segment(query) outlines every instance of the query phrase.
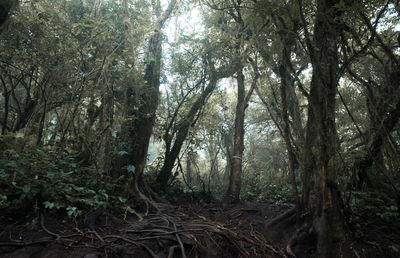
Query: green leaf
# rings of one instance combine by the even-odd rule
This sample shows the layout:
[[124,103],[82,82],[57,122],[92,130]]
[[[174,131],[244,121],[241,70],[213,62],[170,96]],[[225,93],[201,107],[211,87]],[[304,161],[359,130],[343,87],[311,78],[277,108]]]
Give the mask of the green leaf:
[[45,209],[46,208],[52,209],[55,205],[54,203],[47,201],[46,200],[43,204],[45,205]]
[[30,189],[30,186],[26,185],[25,185],[22,190],[23,190],[24,193],[29,193]]
[[128,154],[128,152],[123,150],[121,151],[120,151],[116,154],[119,156],[129,155]]
[[8,197],[5,195],[0,195],[0,204],[3,203],[5,203],[7,201]]
[[127,199],[122,197],[118,197],[118,198],[121,203],[125,203],[127,200]]
[[135,173],[135,171],[136,169],[134,165],[128,165],[127,167],[127,171],[130,172]]
[[70,216],[71,218],[72,215],[76,217],[77,215],[77,207],[73,207],[69,206],[68,208],[67,206],[67,212],[68,216]]

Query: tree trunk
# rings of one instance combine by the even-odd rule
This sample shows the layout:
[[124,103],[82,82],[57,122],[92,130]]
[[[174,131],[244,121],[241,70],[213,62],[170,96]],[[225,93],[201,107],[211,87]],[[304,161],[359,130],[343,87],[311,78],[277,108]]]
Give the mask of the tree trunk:
[[247,103],[245,103],[245,86],[244,81],[243,68],[241,67],[237,72],[237,86],[238,90],[237,95],[237,101],[235,118],[234,137],[233,151],[231,159],[231,166],[230,179],[228,189],[226,195],[226,202],[238,202],[240,193],[242,178],[242,159],[244,148],[244,125],[245,111]]
[[283,136],[285,143],[288,155],[288,167],[293,196],[294,197],[297,211],[297,215],[299,215],[300,203],[299,194],[298,196],[297,186],[294,167],[294,152],[290,138],[290,129],[289,124],[288,109],[287,94],[289,86],[290,79],[290,75],[287,70],[288,65],[287,60],[290,55],[290,51],[291,45],[285,45],[282,51],[281,62],[279,71],[280,75],[281,83],[280,87],[281,99],[282,118],[283,124]]
[[187,183],[191,188],[193,184],[193,176],[194,174],[193,167],[192,163],[194,163],[195,155],[191,150],[190,151],[186,153],[186,179]]
[[231,166],[229,185],[224,200],[225,203],[238,202],[240,195],[242,176],[242,160],[244,149],[244,129],[245,111],[248,105],[251,96],[256,86],[259,75],[257,63],[250,59],[249,60],[252,65],[254,70],[254,74],[251,86],[246,95],[245,90],[245,78],[243,72],[243,67],[244,66],[240,65],[237,70],[237,85],[238,89],[237,98],[237,104],[236,109],[234,130],[233,147],[232,155],[230,164]]
[[335,102],[338,80],[338,64],[339,12],[334,6],[340,1],[319,0],[317,4],[317,10],[315,22],[313,40],[308,43],[313,70],[308,108],[308,118],[306,132],[306,141],[303,153],[303,183],[304,187],[303,206],[309,210],[312,221],[312,227],[318,236],[317,251],[318,257],[338,257],[343,236],[342,214],[339,207],[340,197],[336,184],[335,154],[336,148]]
[[191,125],[192,125],[196,115],[201,108],[205,105],[207,99],[212,93],[216,87],[218,82],[220,79],[230,77],[234,73],[236,62],[231,65],[224,66],[217,70],[216,71],[214,65],[211,60],[208,60],[209,66],[210,80],[206,88],[193,105],[183,120],[183,122],[179,129],[173,145],[170,150],[166,149],[164,164],[162,169],[158,175],[156,180],[162,191],[166,189],[168,185],[170,178],[172,174],[172,170],[179,155],[184,142],[185,141]]
[[5,81],[0,76],[0,81],[2,82],[4,93],[3,91],[4,97],[4,115],[2,125],[1,135],[4,135],[5,133],[7,128],[7,124],[9,112],[9,98],[10,94],[7,89]]
[[[131,198],[143,200],[146,205],[153,203],[140,191],[139,187],[142,182],[142,176],[146,164],[149,144],[155,120],[156,112],[158,105],[158,100],[160,81],[161,58],[162,48],[162,27],[170,16],[176,4],[176,0],[171,0],[165,12],[159,16],[155,23],[154,29],[149,41],[148,50],[146,58],[146,67],[145,74],[143,78],[143,84],[138,93],[138,96],[127,96],[131,98],[135,97],[139,101],[135,103],[138,105],[137,110],[133,107],[129,107],[129,115],[132,120],[127,124],[125,129],[128,133],[129,148],[128,152],[130,165],[135,166],[135,172],[128,171],[130,180],[127,191]],[[133,94],[133,87],[130,92]]]
[[171,149],[167,148],[165,155],[164,164],[160,172],[157,177],[157,182],[161,189],[161,190],[165,190],[167,187],[176,161],[179,155],[184,142],[185,141],[190,128],[194,120],[196,115],[200,109],[204,106],[207,99],[215,89],[217,85],[218,78],[212,77],[212,78],[203,92],[192,106],[191,108],[183,120],[182,124],[178,130],[176,138],[173,145]]

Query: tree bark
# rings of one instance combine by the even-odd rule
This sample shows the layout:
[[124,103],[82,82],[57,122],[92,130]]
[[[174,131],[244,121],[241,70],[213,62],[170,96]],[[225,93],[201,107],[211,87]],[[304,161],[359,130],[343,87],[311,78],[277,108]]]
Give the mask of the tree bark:
[[295,203],[297,211],[297,215],[299,215],[300,203],[299,195],[298,195],[296,179],[294,165],[294,152],[292,144],[290,138],[290,128],[289,123],[288,110],[287,93],[290,86],[289,84],[290,80],[290,76],[287,70],[288,65],[286,61],[290,55],[290,50],[287,50],[292,46],[285,45],[282,51],[280,68],[279,70],[281,82],[280,88],[281,98],[282,119],[283,123],[283,136],[285,143],[288,155],[288,167],[293,196],[295,200]]
[[245,78],[243,72],[243,68],[241,65],[237,72],[237,88],[238,88],[236,109],[234,131],[234,138],[233,149],[231,159],[231,169],[230,173],[229,184],[226,195],[224,199],[226,203],[236,202],[240,202],[240,194],[242,178],[242,163],[244,148],[244,129],[245,111],[248,105],[251,96],[256,86],[257,81],[259,76],[258,72],[255,67],[255,74],[251,85],[249,90],[246,96],[245,87]]
[[317,11],[315,21],[313,39],[308,39],[308,43],[313,71],[309,98],[305,148],[303,152],[303,183],[304,187],[303,204],[309,211],[312,219],[312,227],[318,236],[317,251],[318,257],[339,257],[340,247],[344,237],[342,213],[339,207],[340,199],[336,183],[335,153],[336,149],[335,100],[337,89],[339,69],[338,60],[338,46],[340,13],[335,7],[340,1],[320,0],[317,3]]
[[[292,188],[292,192],[295,202],[297,213],[297,218],[299,218],[300,210],[300,201],[297,189],[297,187],[294,162],[295,158],[294,150],[291,139],[288,109],[288,99],[292,101],[291,108],[291,112],[294,123],[294,129],[298,142],[302,142],[303,138],[303,129],[299,112],[298,103],[292,84],[294,81],[289,71],[292,66],[290,59],[292,49],[296,43],[294,38],[286,24],[285,20],[281,17],[276,17],[276,15],[272,14],[273,19],[275,24],[279,29],[278,33],[283,46],[280,58],[278,73],[280,80],[281,113],[282,121],[282,128],[281,132],[285,143],[288,155],[288,165],[289,177]],[[296,32],[297,28],[297,23],[294,23],[292,32]]]
[[242,159],[244,148],[244,125],[245,111],[247,103],[245,103],[245,86],[244,81],[243,68],[241,67],[237,72],[237,101],[235,119],[234,134],[234,138],[233,151],[231,159],[231,166],[230,179],[228,189],[226,195],[226,202],[238,202],[240,193],[242,178]]
[[[138,96],[128,96],[128,98],[135,98],[139,100],[136,107],[129,107],[129,111],[128,115],[131,120],[126,126],[128,127],[124,129],[128,131],[129,151],[128,149],[129,165],[133,165],[135,169],[134,173],[128,171],[130,180],[127,191],[131,198],[145,201],[146,206],[153,204],[148,197],[143,194],[139,188],[142,181],[143,172],[146,164],[149,144],[155,120],[156,112],[158,105],[158,100],[160,81],[161,57],[162,51],[162,29],[165,23],[170,16],[176,4],[176,0],[171,0],[165,12],[160,15],[156,21],[152,34],[150,38],[146,58],[146,68],[141,88],[138,93]],[[134,91],[133,87],[129,92],[133,94]]]

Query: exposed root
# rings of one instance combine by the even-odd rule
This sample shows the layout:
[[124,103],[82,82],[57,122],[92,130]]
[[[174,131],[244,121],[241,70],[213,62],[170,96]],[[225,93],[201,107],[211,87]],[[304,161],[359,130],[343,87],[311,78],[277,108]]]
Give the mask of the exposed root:
[[182,255],[182,258],[186,258],[185,250],[182,242],[178,232],[177,230],[177,226],[176,225],[173,221],[174,220],[168,219],[173,225],[174,229],[177,233],[175,234],[177,239],[178,240]]
[[[266,239],[262,233],[257,231],[252,224],[247,230],[245,227],[237,228],[237,224],[233,225],[231,221],[217,222],[198,214],[198,211],[194,211],[189,208],[184,212],[178,207],[173,207],[165,204],[156,206],[161,209],[161,213],[153,213],[142,216],[140,220],[129,221],[113,216],[109,216],[107,212],[103,213],[99,219],[98,231],[83,231],[77,228],[72,232],[62,235],[56,234],[44,227],[45,231],[58,239],[57,243],[70,248],[85,249],[90,248],[98,251],[113,252],[120,256],[120,249],[130,255],[134,254],[139,257],[150,257],[155,258],[162,253],[167,257],[233,257],[286,257],[285,253]],[[241,219],[233,212],[229,216],[236,220]],[[241,217],[245,217],[243,210],[235,209],[239,214],[243,213]],[[19,243],[13,246],[24,246],[28,243]],[[48,243],[55,243],[54,239]],[[105,225],[100,223],[107,221]]]
[[134,196],[140,201],[144,203],[146,207],[146,212],[145,210],[144,216],[147,216],[150,210],[150,207],[158,213],[160,213],[160,209],[158,207],[156,203],[147,196],[141,192],[136,181],[135,180],[134,187]]
[[61,236],[58,234],[52,232],[48,229],[47,228],[44,223],[44,215],[42,214],[40,214],[40,223],[43,230],[50,235],[54,236],[56,238],[52,239],[47,239],[32,241],[11,242],[0,242],[0,246],[9,246],[22,247],[36,245],[46,244],[53,243],[60,240]]
[[287,244],[286,248],[286,252],[293,257],[296,257],[296,255],[293,250],[292,247],[295,243],[297,239],[299,236],[300,232],[302,232],[308,228],[308,225],[303,225],[301,228],[297,229],[295,233],[291,236]]
[[2,247],[6,246],[23,247],[35,245],[47,244],[55,242],[55,240],[53,239],[49,240],[49,239],[45,240],[30,241],[16,242],[0,242],[0,246]]
[[44,223],[44,215],[42,214],[40,214],[40,218],[41,224],[42,229],[46,231],[49,234],[56,237],[53,241],[58,241],[60,239],[60,235],[52,232],[46,228],[45,224]]
[[[297,222],[297,211],[294,207],[286,212],[275,218],[270,221],[266,226],[266,230],[277,233],[270,235],[274,236],[272,241],[279,241],[286,246],[285,250],[288,255],[292,257],[299,257],[308,256],[315,250],[316,238],[315,232],[312,225],[310,225],[305,219],[302,223],[300,227],[293,231],[296,227]],[[289,237],[281,232],[289,233]],[[290,232],[294,232],[291,235]]]
[[273,219],[265,226],[267,230],[270,228],[275,227],[275,225],[279,225],[279,228],[285,228],[291,226],[295,223],[296,215],[296,210],[297,209],[293,208],[289,210]]
[[180,248],[180,246],[178,245],[174,245],[173,247],[172,245],[169,249],[169,251],[168,258],[173,258],[174,254],[174,250],[178,248]]

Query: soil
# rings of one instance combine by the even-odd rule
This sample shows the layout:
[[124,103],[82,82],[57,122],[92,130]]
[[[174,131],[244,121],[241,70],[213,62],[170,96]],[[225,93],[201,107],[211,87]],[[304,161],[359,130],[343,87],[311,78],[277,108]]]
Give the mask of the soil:
[[[16,225],[8,225],[0,233],[0,257],[23,258],[81,257],[86,258],[113,257],[161,257],[227,257],[292,257],[287,251],[287,243],[296,230],[295,226],[284,230],[266,230],[265,226],[274,218],[289,211],[292,207],[288,205],[277,205],[270,203],[248,203],[225,206],[218,204],[192,205],[170,205],[160,204],[159,208],[161,212],[144,215],[117,212],[112,210],[97,210],[87,215],[76,223],[62,222],[60,218],[42,216],[37,221],[38,229],[30,231],[23,227]],[[342,257],[400,257],[400,236],[398,228],[393,228],[389,231],[381,226],[372,225],[359,230],[347,239]],[[315,243],[309,241],[304,245],[298,244],[297,248],[293,248],[297,257],[314,257]]]

